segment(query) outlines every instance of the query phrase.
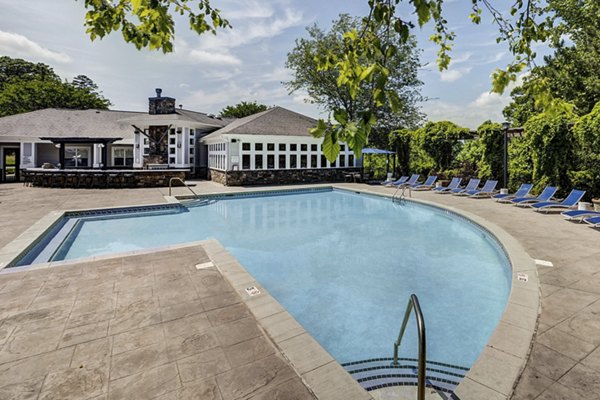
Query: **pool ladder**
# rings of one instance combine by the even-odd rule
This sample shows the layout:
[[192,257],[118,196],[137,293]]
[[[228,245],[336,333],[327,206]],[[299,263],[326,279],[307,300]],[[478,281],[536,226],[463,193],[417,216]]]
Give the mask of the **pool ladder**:
[[194,198],[198,198],[198,194],[193,191],[181,178],[177,177],[171,177],[169,181],[169,196],[173,195],[172,194],[172,182],[175,180],[181,182],[194,196]]
[[394,344],[394,349],[392,365],[394,366],[398,366],[398,351],[402,341],[411,312],[414,311],[417,323],[418,337],[418,357],[417,396],[417,400],[425,400],[426,374],[426,332],[424,319],[417,296],[415,294],[411,294],[406,309],[402,325],[400,329],[397,341]]
[[408,197],[411,198],[412,196],[412,190],[410,186],[403,185],[399,185],[394,193],[392,197],[392,201],[395,202],[401,203],[405,200],[406,196],[406,192],[408,189]]

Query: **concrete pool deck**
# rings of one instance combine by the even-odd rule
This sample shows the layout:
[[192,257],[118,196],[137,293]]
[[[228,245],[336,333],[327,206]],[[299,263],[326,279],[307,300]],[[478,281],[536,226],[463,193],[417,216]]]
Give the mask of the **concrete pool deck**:
[[[549,399],[572,398],[592,399],[600,397],[600,349],[600,302],[600,250],[599,246],[600,233],[581,225],[564,222],[561,217],[554,215],[543,215],[494,203],[489,200],[476,200],[436,195],[429,192],[412,193],[415,198],[462,210],[495,223],[515,237],[526,249],[532,257],[552,261],[555,267],[538,267],[542,290],[542,310],[531,356],[523,375],[513,395],[514,399]],[[50,211],[58,209],[74,209],[164,203],[167,189],[76,190],[62,189],[25,188],[17,184],[0,185],[0,249]],[[244,188],[228,188],[209,182],[200,182],[194,190],[200,193],[240,191]],[[390,194],[394,189],[356,184],[339,184],[340,187],[373,191]],[[187,195],[185,188],[176,188],[174,194]],[[499,373],[490,365],[490,374]],[[1,285],[0,293],[5,292],[6,284]],[[275,190],[281,187],[268,187]]]

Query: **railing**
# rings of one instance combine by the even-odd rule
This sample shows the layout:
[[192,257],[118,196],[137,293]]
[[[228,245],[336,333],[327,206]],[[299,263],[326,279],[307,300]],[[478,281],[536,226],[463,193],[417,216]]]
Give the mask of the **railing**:
[[198,197],[198,194],[195,193],[181,178],[177,177],[171,177],[169,181],[169,196],[173,195],[172,194],[172,182],[175,180],[179,181],[189,190],[190,190],[194,197]]
[[[398,186],[392,197],[392,201],[395,202],[397,199],[399,203],[400,202],[401,202],[405,199],[406,195],[406,190],[408,190],[408,197],[411,198],[412,196],[412,189],[410,186],[402,185],[398,185]],[[399,194],[398,196],[398,192],[400,192]]]
[[425,400],[426,368],[426,332],[424,319],[417,296],[412,293],[408,302],[403,321],[397,340],[394,344],[394,353],[392,365],[397,366],[398,364],[398,351],[412,310],[414,310],[417,324],[418,336],[418,372],[417,395],[417,400]]

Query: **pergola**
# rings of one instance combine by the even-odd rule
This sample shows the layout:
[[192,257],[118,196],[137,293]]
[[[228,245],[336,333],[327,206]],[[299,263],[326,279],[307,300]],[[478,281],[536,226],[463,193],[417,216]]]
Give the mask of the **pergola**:
[[102,144],[101,156],[102,164],[102,169],[106,169],[108,161],[108,145],[123,139],[113,137],[109,138],[95,137],[41,137],[40,140],[47,140],[59,145],[59,155],[60,169],[65,169],[65,144]]

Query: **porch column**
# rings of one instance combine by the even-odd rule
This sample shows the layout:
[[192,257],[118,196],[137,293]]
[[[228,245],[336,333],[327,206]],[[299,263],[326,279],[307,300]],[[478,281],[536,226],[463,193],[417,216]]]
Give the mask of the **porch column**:
[[20,154],[21,158],[20,163],[20,168],[30,168],[35,167],[35,144],[31,142],[22,142],[20,148]]
[[102,161],[101,158],[101,145],[99,144],[93,144],[92,149],[93,149],[92,166],[94,168],[99,168]]
[[59,151],[59,157],[60,169],[65,169],[65,143],[61,142],[60,144]]
[[108,145],[107,143],[103,143],[103,147],[101,148],[102,160],[102,168],[103,170],[107,169],[108,153]]

